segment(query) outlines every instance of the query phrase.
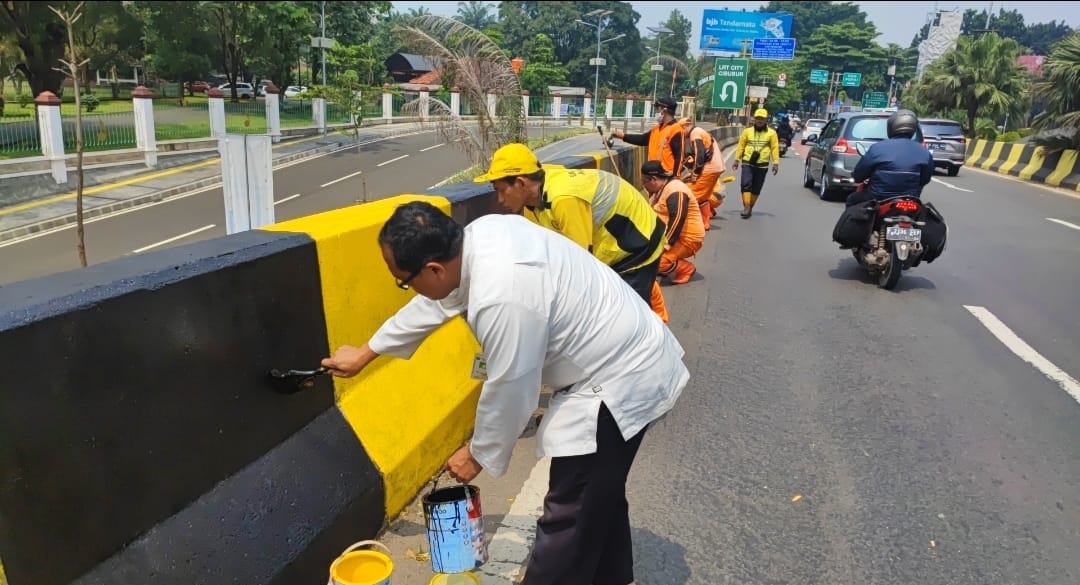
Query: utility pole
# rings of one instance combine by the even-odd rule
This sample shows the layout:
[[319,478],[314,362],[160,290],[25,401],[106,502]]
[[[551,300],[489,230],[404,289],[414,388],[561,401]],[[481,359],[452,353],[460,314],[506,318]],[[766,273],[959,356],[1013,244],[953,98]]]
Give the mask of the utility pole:
[[327,83],[326,72],[326,49],[325,45],[326,41],[325,10],[326,1],[322,0],[320,3],[321,7],[320,25],[321,29],[321,39],[320,43],[321,47],[321,70],[322,84],[324,87]]
[[657,36],[656,62],[652,67],[654,74],[654,86],[652,94],[652,100],[655,104],[658,82],[658,75],[659,71],[663,70],[663,66],[659,63],[660,51],[660,47],[663,34],[673,34],[673,31],[665,27],[647,27],[648,30],[656,34]]
[[597,125],[599,97],[598,92],[598,87],[599,73],[601,62],[600,54],[601,44],[616,40],[625,36],[625,34],[620,34],[614,37],[601,41],[601,35],[603,28],[603,19],[614,12],[610,10],[596,9],[582,16],[587,17],[597,17],[597,24],[589,23],[576,18],[575,22],[597,29],[597,47],[596,56],[593,62],[595,65],[594,90],[594,96],[593,125]]

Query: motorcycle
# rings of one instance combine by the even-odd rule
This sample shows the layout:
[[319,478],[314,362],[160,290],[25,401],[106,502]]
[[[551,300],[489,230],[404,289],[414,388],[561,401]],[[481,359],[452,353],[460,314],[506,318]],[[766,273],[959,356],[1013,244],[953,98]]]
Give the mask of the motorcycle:
[[783,157],[791,146],[791,142],[790,138],[780,137],[778,140],[779,152],[779,156]]
[[[890,290],[896,286],[903,271],[918,266],[921,262],[926,248],[923,244],[923,229],[927,224],[925,216],[936,212],[932,205],[923,203],[919,198],[910,196],[900,196],[873,202],[873,225],[869,236],[865,242],[851,249],[855,260],[872,275],[876,277],[880,288]],[[858,189],[862,190],[865,185],[860,185]]]

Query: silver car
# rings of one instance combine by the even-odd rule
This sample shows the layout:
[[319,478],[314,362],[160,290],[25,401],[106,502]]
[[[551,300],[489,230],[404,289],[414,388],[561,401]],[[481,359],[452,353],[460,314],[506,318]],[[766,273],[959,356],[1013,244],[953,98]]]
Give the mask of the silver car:
[[[821,130],[820,135],[807,137],[810,147],[807,153],[803,180],[804,186],[811,189],[818,185],[817,193],[822,200],[828,200],[834,192],[844,193],[854,191],[857,185],[851,176],[863,153],[876,142],[887,139],[887,122],[892,113],[843,112],[832,120]],[[917,129],[912,139],[922,143],[923,137],[921,130]]]
[[949,176],[957,176],[961,167],[964,165],[966,153],[966,138],[964,134],[962,125],[958,122],[946,119],[920,119],[920,127],[925,137],[925,146],[933,154],[935,167],[946,169]]

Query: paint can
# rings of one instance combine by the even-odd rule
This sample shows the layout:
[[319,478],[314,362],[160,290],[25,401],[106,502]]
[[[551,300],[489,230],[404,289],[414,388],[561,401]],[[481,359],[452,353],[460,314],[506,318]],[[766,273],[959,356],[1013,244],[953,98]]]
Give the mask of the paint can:
[[435,573],[463,573],[481,566],[489,559],[484,531],[479,489],[471,485],[456,486],[434,489],[422,499],[432,568]]
[[[367,540],[355,543],[349,547],[333,561],[330,567],[330,579],[327,585],[391,585],[391,578],[394,566],[389,549],[377,541]],[[356,550],[365,546],[372,546],[382,550]]]
[[454,574],[437,574],[429,581],[428,585],[481,585],[481,581],[479,576],[472,572],[466,572]]

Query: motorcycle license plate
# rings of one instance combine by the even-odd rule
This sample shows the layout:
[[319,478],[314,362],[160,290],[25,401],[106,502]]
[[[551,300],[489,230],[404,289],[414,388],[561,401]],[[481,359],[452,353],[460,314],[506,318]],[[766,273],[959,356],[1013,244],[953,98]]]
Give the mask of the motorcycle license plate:
[[886,231],[886,239],[893,241],[906,241],[915,242],[921,240],[921,229],[915,228],[888,227]]

